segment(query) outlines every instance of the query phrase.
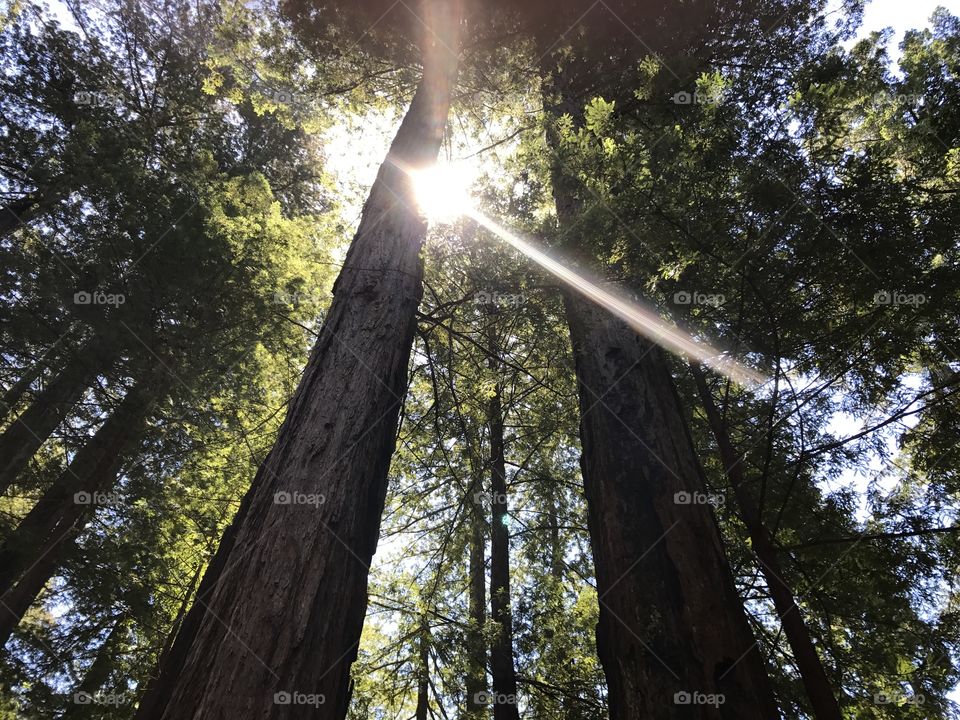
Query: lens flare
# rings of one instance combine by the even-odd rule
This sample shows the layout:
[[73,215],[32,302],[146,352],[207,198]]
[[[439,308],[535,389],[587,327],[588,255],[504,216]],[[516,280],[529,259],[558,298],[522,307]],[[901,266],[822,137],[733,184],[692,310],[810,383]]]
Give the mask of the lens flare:
[[449,223],[466,214],[472,205],[469,189],[474,179],[470,169],[462,165],[451,164],[449,165],[435,165],[429,168],[410,171],[418,205],[428,220],[438,223]]
[[578,292],[623,320],[632,328],[653,342],[676,354],[684,355],[709,367],[739,384],[750,387],[762,385],[768,379],[760,373],[722,354],[719,350],[702,341],[697,340],[679,328],[669,324],[656,314],[627,299],[588,280],[514,233],[501,226],[475,209],[469,208],[466,214],[488,230]]
[[757,387],[769,381],[764,375],[725,355],[708,343],[697,340],[681,329],[667,322],[656,313],[643,307],[619,293],[602,287],[555,259],[533,244],[495,222],[475,208],[469,191],[474,175],[463,165],[449,164],[423,169],[400,168],[412,178],[417,202],[425,216],[432,222],[451,222],[462,216],[469,217],[576,291],[621,319],[646,338],[672,352],[703,364],[724,376],[746,387]]

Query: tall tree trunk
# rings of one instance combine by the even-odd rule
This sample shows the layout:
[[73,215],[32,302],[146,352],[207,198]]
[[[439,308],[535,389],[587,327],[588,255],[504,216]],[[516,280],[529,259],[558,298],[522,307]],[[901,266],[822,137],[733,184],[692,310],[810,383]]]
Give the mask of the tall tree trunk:
[[[33,403],[8,426],[0,437],[0,493],[5,492],[16,480],[36,452],[53,432],[91,384],[97,373],[104,370],[96,355],[85,351],[79,352],[69,360],[63,370],[46,386]],[[86,350],[92,350],[93,345],[87,345]]]
[[487,646],[484,630],[486,622],[486,574],[485,559],[484,504],[480,497],[482,484],[479,480],[479,474],[475,474],[475,480],[471,485],[472,490],[469,500],[471,504],[470,550],[469,561],[469,609],[470,625],[467,636],[468,672],[466,680],[466,718],[478,719],[486,717],[487,709],[483,698],[487,693],[486,669],[487,665]]
[[732,578],[710,506],[696,502],[705,494],[702,475],[663,353],[602,308],[569,293],[565,299],[575,359],[581,410],[582,466],[600,605],[597,633],[598,652],[607,677],[611,720],[639,720],[649,718],[733,718],[765,720],[779,717],[762,658],[754,640]]
[[126,617],[122,617],[116,620],[107,637],[101,645],[93,662],[88,668],[81,682],[76,686],[71,694],[71,701],[60,720],[74,719],[89,716],[89,704],[78,702],[78,696],[95,696],[102,691],[110,680],[111,673],[116,665],[118,655],[122,651],[127,630],[128,622]]
[[4,423],[14,407],[18,404],[32,384],[41,376],[46,365],[42,362],[35,362],[29,367],[25,368],[22,374],[4,393],[0,405],[0,423]]
[[418,680],[417,695],[417,704],[415,712],[415,720],[427,720],[429,712],[429,626],[425,615],[421,620],[421,625],[417,643],[418,659],[417,676]]
[[77,453],[72,462],[5,541],[0,551],[0,600],[6,608],[0,615],[0,645],[4,644],[26,611],[74,548],[76,534],[85,527],[97,509],[98,495],[107,492],[114,486],[123,463],[142,435],[148,410],[157,397],[157,384],[144,383],[131,389],[118,407],[97,432]]
[[157,667],[162,666],[171,651],[175,638],[181,627],[192,602],[194,601],[194,597],[198,584],[202,578],[204,565],[199,563],[182,598],[173,622],[157,658]]
[[445,126],[455,74],[461,10],[458,3],[427,2],[423,78],[367,200],[359,228],[335,286],[333,302],[273,450],[261,468],[202,586],[168,658],[138,711],[137,718],[292,718],[314,709],[297,703],[320,703],[316,717],[344,718],[349,701],[350,667],[356,657],[365,611],[368,567],[376,546],[399,410],[405,392],[408,363],[422,287],[420,251],[426,228],[415,207],[411,180],[400,168],[428,166],[436,160]]
[[[504,446],[503,412],[499,382],[488,404],[487,421],[490,435],[492,516],[491,521],[491,562],[490,579],[491,617],[497,625],[497,630],[491,645],[491,669],[494,699],[494,720],[520,720],[516,702],[517,684],[513,653],[513,637],[509,574],[510,574],[508,508]],[[492,318],[495,308],[488,312],[489,329],[488,342],[492,354],[489,360],[489,367],[495,372],[499,369],[497,340]]]
[[40,558],[20,575],[19,579],[0,599],[0,648],[5,645],[25,614],[36,601],[50,579],[65,560],[77,551],[76,534],[72,528],[67,528],[57,542],[49,541],[41,548]]
[[752,549],[760,563],[760,569],[767,583],[772,599],[792,652],[816,718],[820,720],[840,720],[842,714],[801,612],[795,601],[794,594],[784,578],[777,551],[772,537],[764,524],[758,507],[745,484],[742,456],[735,450],[700,366],[692,362],[691,368],[702,404],[719,450],[721,459],[743,521],[749,533]]
[[3,393],[3,397],[0,403],[0,424],[5,423],[9,415],[19,403],[30,387],[36,380],[40,378],[45,370],[54,366],[65,359],[69,360],[71,353],[70,347],[77,339],[74,333],[69,330],[66,334],[62,335],[47,348],[43,355],[23,370],[19,378]]

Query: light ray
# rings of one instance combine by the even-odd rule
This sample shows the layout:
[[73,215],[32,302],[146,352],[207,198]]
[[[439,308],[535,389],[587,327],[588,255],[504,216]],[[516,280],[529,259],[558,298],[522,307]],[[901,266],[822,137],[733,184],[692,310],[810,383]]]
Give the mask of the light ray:
[[566,284],[624,321],[633,329],[653,342],[672,352],[703,364],[739,384],[748,387],[757,387],[767,382],[768,378],[755,370],[724,355],[716,348],[705,342],[697,340],[678,327],[667,322],[657,314],[616,292],[603,288],[485,215],[475,208],[464,186],[452,177],[425,170],[414,171],[402,168],[413,178],[420,207],[432,220],[443,221],[462,215],[470,218]]
[[720,351],[706,343],[697,340],[676,326],[671,326],[656,314],[586,279],[580,274],[554,259],[531,243],[523,239],[473,208],[468,208],[465,214],[565,283],[592,301],[600,305],[624,321],[635,330],[652,341],[676,354],[684,355],[705,365],[744,386],[756,386],[764,383],[768,380],[760,373],[742,364],[722,355]]

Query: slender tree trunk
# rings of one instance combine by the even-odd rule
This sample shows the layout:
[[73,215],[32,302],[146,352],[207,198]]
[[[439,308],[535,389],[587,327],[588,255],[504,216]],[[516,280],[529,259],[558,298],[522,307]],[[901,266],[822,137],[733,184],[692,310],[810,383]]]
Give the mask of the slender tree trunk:
[[416,720],[427,720],[429,712],[429,626],[425,616],[421,620],[421,626],[418,638],[418,675],[417,704],[415,714]]
[[21,376],[4,392],[0,407],[0,424],[5,423],[10,414],[22,399],[32,384],[41,377],[45,369],[52,367],[65,358],[69,361],[70,353],[69,346],[77,340],[74,334],[70,330],[65,334],[61,336],[48,347],[41,357],[23,370]]
[[32,404],[11,423],[0,436],[0,493],[5,492],[16,480],[36,452],[62,421],[88,388],[99,371],[103,370],[95,356],[81,351],[69,361],[64,369],[49,383]]
[[41,362],[36,362],[24,370],[22,375],[4,392],[2,400],[0,403],[0,423],[6,422],[8,416],[13,409],[20,401],[29,388],[41,375],[46,365]]
[[702,475],[663,353],[605,310],[569,293],[565,298],[578,379],[581,411],[582,466],[600,605],[597,645],[609,686],[610,720],[639,720],[649,718],[730,718],[770,720],[779,716],[761,657],[738,596],[710,507],[702,502],[704,491]]
[[123,463],[142,435],[146,415],[157,394],[156,388],[144,384],[131,389],[118,408],[83,448],[78,451],[73,461],[21,522],[0,548],[0,604],[0,645],[5,644],[13,630],[48,582],[75,548],[75,536],[91,519],[103,494],[114,486]]
[[[494,394],[489,400],[487,414],[491,451],[491,494],[492,498],[490,594],[491,600],[491,616],[497,625],[497,631],[491,646],[491,670],[493,685],[495,720],[520,720],[516,702],[517,684],[513,653],[513,637],[509,574],[510,574],[508,512],[504,442],[503,413],[499,383]],[[496,372],[500,366],[497,359],[498,345],[491,315],[496,310],[491,310],[487,317],[491,323],[488,335],[492,355],[489,360],[490,368]]]
[[94,435],[76,454],[72,461],[48,489],[0,547],[0,595],[6,592],[21,573],[40,559],[41,550],[54,533],[62,536],[76,521],[84,524],[95,511],[101,495],[113,488],[123,462],[141,436],[147,414],[157,395],[155,382],[145,383],[133,387]]
[[98,650],[96,657],[85,673],[83,679],[74,689],[71,695],[71,702],[62,716],[62,720],[80,718],[89,715],[89,705],[78,701],[78,696],[95,696],[102,691],[110,680],[111,673],[116,665],[118,654],[122,651],[127,630],[127,621],[126,617],[121,617],[114,624],[109,634]]
[[0,647],[4,646],[26,613],[39,597],[50,579],[65,560],[77,551],[76,534],[72,528],[68,528],[57,542],[49,541],[41,549],[40,558],[21,575],[15,585],[0,597]]
[[202,579],[204,564],[198,564],[186,591],[183,596],[177,612],[173,622],[158,656],[157,665],[160,666],[165,662],[172,648],[176,636],[183,623],[189,608],[194,599],[194,595],[197,589],[198,582]]
[[774,541],[763,522],[759,509],[745,484],[742,457],[735,449],[708,386],[703,372],[698,364],[692,362],[691,367],[700,398],[720,452],[720,457],[736,499],[740,514],[750,536],[752,549],[759,561],[778,615],[792,652],[816,718],[820,720],[841,720],[841,712],[834,693],[801,612],[795,601],[794,594],[784,578]]
[[487,708],[481,697],[486,695],[488,688],[486,677],[487,657],[487,645],[484,633],[486,621],[486,572],[485,561],[484,504],[480,497],[482,485],[477,474],[475,482],[471,486],[473,491],[469,500],[471,504],[470,552],[469,561],[469,609],[470,625],[467,635],[467,647],[469,668],[466,683],[466,718],[484,718],[487,713]]
[[426,2],[424,76],[365,205],[361,223],[334,289],[334,301],[273,449],[258,473],[238,515],[208,572],[169,657],[138,711],[137,718],[187,719],[298,718],[317,708],[314,717],[345,718],[350,694],[350,666],[355,660],[365,612],[368,566],[376,546],[400,404],[404,395],[417,306],[422,294],[421,247],[426,228],[415,207],[410,178],[399,168],[427,166],[436,160],[445,126],[455,73],[460,19],[458,3]]

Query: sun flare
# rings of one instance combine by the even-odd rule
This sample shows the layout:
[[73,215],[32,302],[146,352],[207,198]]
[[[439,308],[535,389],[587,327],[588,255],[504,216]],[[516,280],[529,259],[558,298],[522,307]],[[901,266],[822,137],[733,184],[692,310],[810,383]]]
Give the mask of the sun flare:
[[464,165],[451,164],[447,165],[435,165],[429,168],[412,172],[417,203],[428,220],[437,223],[449,223],[467,213],[472,207],[470,188],[474,179],[474,173]]

